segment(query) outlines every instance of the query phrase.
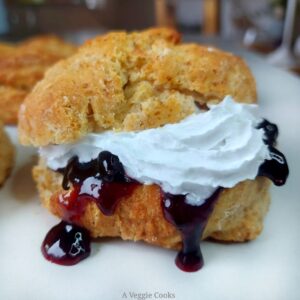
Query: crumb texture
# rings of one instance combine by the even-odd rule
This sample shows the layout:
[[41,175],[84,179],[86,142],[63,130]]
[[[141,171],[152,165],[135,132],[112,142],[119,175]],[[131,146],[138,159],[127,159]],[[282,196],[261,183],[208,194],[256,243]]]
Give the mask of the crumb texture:
[[195,111],[195,100],[201,106],[205,107],[207,103],[220,101],[228,94],[232,95],[236,101],[251,103],[256,101],[255,81],[249,69],[241,58],[217,49],[193,44],[181,44],[179,35],[175,30],[159,28],[134,33],[115,32],[90,40],[83,45],[76,54],[58,63],[47,71],[44,79],[38,83],[26,99],[20,110],[19,117],[19,136],[22,144],[40,146],[73,142],[88,133],[111,129],[129,131],[157,127],[165,124],[178,122]]

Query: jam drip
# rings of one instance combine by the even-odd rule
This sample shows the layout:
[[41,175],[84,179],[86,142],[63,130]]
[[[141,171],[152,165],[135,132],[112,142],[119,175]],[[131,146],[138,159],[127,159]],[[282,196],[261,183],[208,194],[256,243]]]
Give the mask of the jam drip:
[[162,206],[164,217],[180,231],[182,238],[183,245],[182,250],[178,253],[175,261],[177,266],[182,270],[188,272],[194,272],[202,268],[203,264],[203,259],[200,247],[200,242],[204,228],[218,198],[221,188],[218,188],[202,205],[198,206],[189,205],[186,201],[186,195],[173,195],[165,192],[162,197]]
[[269,178],[275,185],[280,186],[284,185],[286,181],[289,174],[289,170],[287,162],[285,156],[279,151],[273,147],[269,145],[269,151],[271,159],[269,160],[265,160],[263,164],[260,167],[258,173],[259,176],[264,176]]
[[257,128],[259,129],[263,129],[265,133],[264,142],[269,145],[273,147],[276,143],[278,136],[279,133],[277,125],[274,124],[265,119],[260,123],[258,124]]
[[267,120],[263,120],[256,128],[261,128],[265,131],[265,135],[264,142],[268,147],[270,155],[270,159],[264,161],[260,167],[258,173],[259,176],[264,176],[269,178],[275,185],[279,186],[284,185],[286,181],[289,174],[289,170],[287,162],[285,156],[279,151],[274,147],[278,136],[278,129],[276,125],[271,123]]
[[102,151],[97,158],[87,163],[80,163],[77,157],[73,157],[69,162],[66,168],[58,170],[60,172],[64,175],[62,185],[65,190],[70,189],[70,182],[72,185],[72,189],[67,193],[58,196],[57,200],[63,213],[63,219],[72,222],[76,223],[84,212],[88,202],[94,201],[97,205],[103,214],[109,216],[113,215],[118,204],[123,197],[129,196],[138,185],[138,183],[130,178],[126,175],[123,166],[118,157],[107,151]]
[[78,226],[63,221],[55,226],[49,231],[44,240],[41,247],[44,257],[48,260],[57,264],[64,265],[73,265],[86,258],[90,255],[90,236],[87,230]]

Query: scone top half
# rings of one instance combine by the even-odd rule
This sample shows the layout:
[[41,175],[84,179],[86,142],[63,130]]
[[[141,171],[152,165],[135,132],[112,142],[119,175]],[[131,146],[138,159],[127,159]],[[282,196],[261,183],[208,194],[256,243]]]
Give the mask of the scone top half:
[[76,54],[65,60],[61,61],[47,71],[44,79],[37,84],[31,93],[27,97],[19,112],[19,134],[20,142],[25,145],[44,146],[52,144],[61,144],[73,142],[89,133],[107,130],[130,131],[157,127],[170,123],[176,123],[191,114],[197,109],[195,102],[205,109],[207,103],[219,102],[227,95],[231,95],[237,102],[254,103],[256,99],[255,81],[249,69],[243,60],[231,54],[210,47],[206,47],[194,44],[181,44],[179,35],[176,31],[169,29],[151,29],[146,31],[128,34],[124,32],[111,33],[91,40],[82,46]]

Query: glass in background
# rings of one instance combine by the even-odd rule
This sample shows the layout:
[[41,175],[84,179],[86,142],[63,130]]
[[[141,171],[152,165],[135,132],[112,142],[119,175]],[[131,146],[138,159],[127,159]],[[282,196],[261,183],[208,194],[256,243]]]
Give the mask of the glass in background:
[[297,59],[295,55],[293,45],[294,47],[294,37],[295,27],[297,23],[298,23],[296,19],[299,14],[300,5],[300,1],[296,0],[288,0],[286,8],[285,20],[284,25],[281,46],[273,52],[267,57],[268,61],[273,64],[284,68],[291,69],[299,67],[300,70],[300,63],[298,59]]
[[291,70],[299,72],[300,58],[297,54],[300,54],[300,49],[297,53],[297,47],[300,48],[300,0],[254,0],[250,1],[242,0],[232,0],[228,1],[224,0],[222,13],[223,17],[222,36],[231,39],[236,39],[241,40],[244,46],[252,50],[265,54],[270,54],[266,58],[272,64]]
[[271,0],[254,0],[250,1],[244,0],[231,0],[227,1],[223,1],[222,35],[226,38],[240,40],[246,47],[266,53],[271,51],[279,45],[280,43],[283,28],[284,14],[285,6],[278,6]]

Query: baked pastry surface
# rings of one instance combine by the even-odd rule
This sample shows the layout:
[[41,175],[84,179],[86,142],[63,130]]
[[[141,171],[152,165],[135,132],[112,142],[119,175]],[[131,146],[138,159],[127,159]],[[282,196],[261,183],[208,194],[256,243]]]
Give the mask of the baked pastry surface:
[[5,180],[8,176],[11,170],[13,164],[14,158],[14,148],[9,138],[5,132],[2,125],[0,125],[0,186],[3,184]]
[[[19,136],[22,144],[40,146],[55,144],[69,143],[76,140],[90,132],[98,132],[110,129],[130,131],[156,127],[170,123],[176,123],[192,113],[197,109],[195,102],[204,109],[208,103],[221,101],[228,93],[238,101],[253,104],[256,100],[256,91],[254,78],[243,60],[231,54],[216,49],[193,44],[180,44],[178,32],[168,29],[152,29],[139,33],[127,34],[123,32],[112,33],[87,42],[76,54],[60,62],[47,71],[44,79],[37,84],[20,109],[19,118]],[[89,203],[84,214],[80,219],[80,224],[89,230],[93,236],[119,236],[124,239],[141,240],[168,248],[178,248],[182,239],[176,228],[165,220],[161,207],[161,196],[160,187],[153,185],[142,185],[134,190],[133,194],[120,201],[114,216],[104,216],[94,202]],[[230,189],[223,190],[207,225],[202,238],[210,237],[225,241],[244,241],[254,239],[262,230],[264,216],[269,207],[268,179],[257,177],[256,179],[242,182]],[[60,193],[65,193],[62,188],[62,175],[49,169],[42,160],[33,172],[43,204],[57,216],[62,217],[63,213],[54,198]]]
[[18,111],[21,104],[26,96],[37,82],[43,78],[45,71],[57,61],[74,53],[76,49],[74,46],[69,44],[54,36],[40,36],[25,41],[16,45],[0,44],[0,119],[7,124],[17,124]]
[[204,107],[209,102],[222,100],[225,95],[231,95],[235,100],[247,103],[252,103],[256,101],[256,90],[254,78],[243,60],[231,54],[215,49],[194,44],[179,44],[180,38],[178,33],[170,29],[153,29],[139,33],[127,34],[123,32],[112,33],[95,38],[83,45],[75,55],[58,63],[46,73],[44,80],[38,83],[26,100],[19,113],[20,123],[19,132],[21,144],[31,144],[37,146],[66,143],[74,141],[90,132],[110,129],[123,130],[139,130],[177,122],[195,111],[194,100]]

